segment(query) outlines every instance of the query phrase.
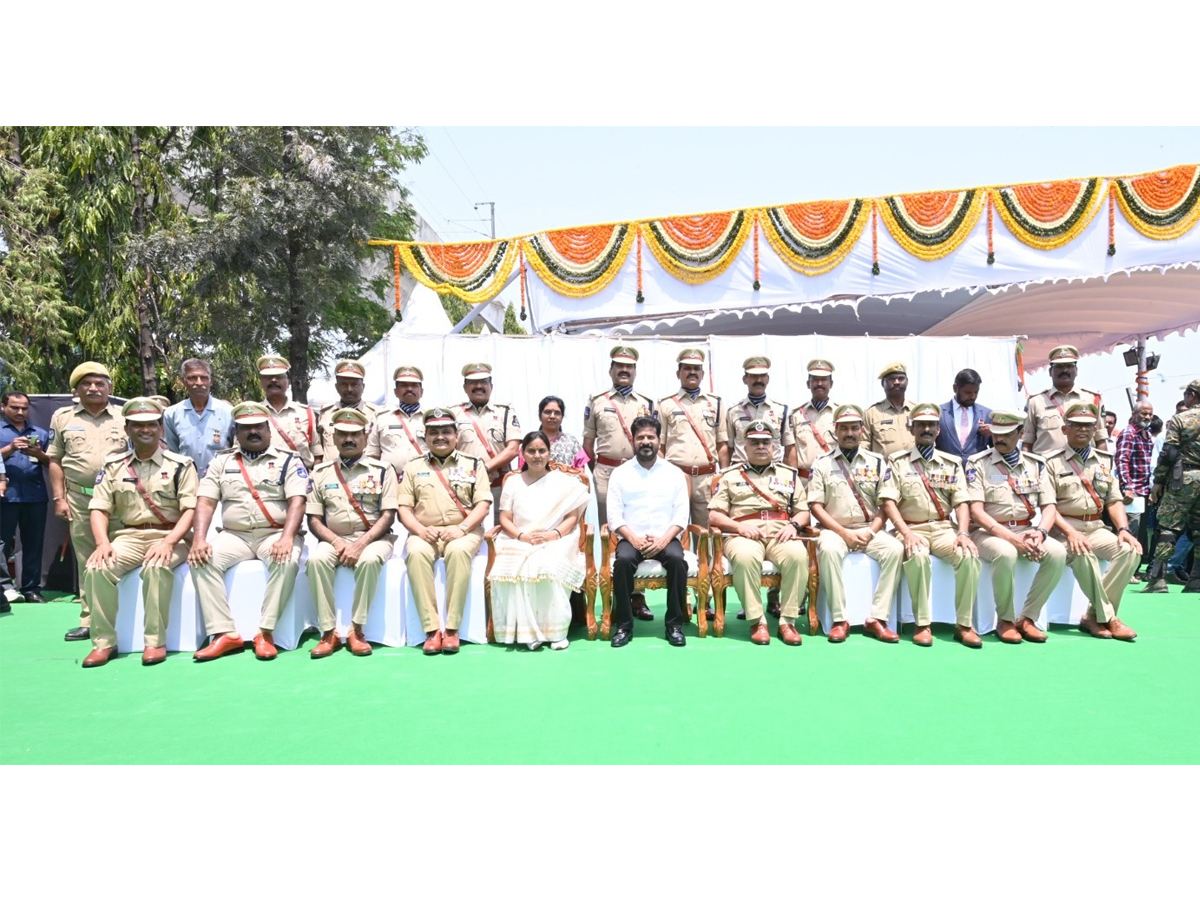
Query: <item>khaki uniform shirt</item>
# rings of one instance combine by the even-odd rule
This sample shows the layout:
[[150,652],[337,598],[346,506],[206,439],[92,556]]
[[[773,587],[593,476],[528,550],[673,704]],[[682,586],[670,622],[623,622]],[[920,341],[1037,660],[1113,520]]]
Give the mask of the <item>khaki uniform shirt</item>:
[[796,449],[798,467],[803,470],[811,470],[817,458],[832,451],[837,444],[834,434],[834,415],[835,405],[831,400],[818,412],[810,400],[793,411],[788,421],[788,429]]
[[[486,468],[481,460],[464,454],[456,450],[440,461],[430,453],[408,462],[401,477],[398,495],[398,507],[412,507],[418,522],[428,527],[457,525],[464,521],[465,515],[459,510],[459,503],[468,513],[477,503],[492,500]],[[457,505],[438,475],[439,469],[458,500]]]
[[[469,402],[451,408],[457,421],[458,433],[457,452],[486,461],[501,452],[509,441],[520,440],[523,436],[515,413],[509,405],[489,403],[480,412]],[[501,471],[494,476],[498,483],[505,473]],[[486,441],[486,446],[480,439],[480,431]]]
[[1123,499],[1117,480],[1112,456],[1106,452],[1093,448],[1087,461],[1081,460],[1076,452],[1069,447],[1046,456],[1046,467],[1058,510],[1062,515],[1074,518],[1081,518],[1098,515],[1102,512],[1085,485],[1085,481],[1091,485],[1094,492],[1099,498],[1103,507]]
[[761,419],[767,423],[774,438],[773,462],[782,463],[784,455],[784,448],[794,443],[794,435],[786,427],[788,415],[788,407],[784,404],[767,399],[757,406],[747,397],[729,409],[726,415],[726,427],[732,447],[731,452],[731,461],[737,463],[747,462],[745,432],[753,421]]
[[352,407],[346,407],[339,401],[323,407],[317,417],[317,447],[323,460],[338,459],[341,455],[336,443],[336,433],[333,429],[332,415],[341,408],[353,408],[363,413],[367,418],[368,444],[366,454],[378,458],[377,453],[372,451],[371,438],[374,432],[374,421],[385,408],[362,401]]
[[[808,486],[807,497],[808,504],[821,503],[829,514],[841,525],[852,528],[867,525],[880,509],[880,491],[891,475],[887,461],[880,455],[860,448],[853,462],[848,464],[840,449],[817,459],[813,467],[813,474]],[[862,500],[861,506],[851,483],[851,478]]]
[[[880,499],[891,499],[896,503],[902,518],[906,523],[915,524],[939,520],[949,520],[950,514],[958,505],[969,502],[970,498],[966,488],[966,477],[960,460],[957,456],[935,450],[932,460],[926,461],[915,448],[897,453],[889,459],[890,474],[879,494]],[[940,511],[930,495],[931,488],[941,506]],[[930,483],[927,489],[925,479]],[[965,523],[960,523],[965,530]]]
[[[967,489],[971,502],[982,501],[986,513],[1001,523],[1032,519],[1029,506],[1036,512],[1040,506],[1055,503],[1055,491],[1050,481],[1045,460],[1031,453],[1022,452],[1016,467],[1011,470],[998,451],[993,448],[969,457],[966,467]],[[1013,486],[1007,479],[1011,475]]]
[[408,462],[427,452],[423,419],[423,411],[419,409],[411,416],[406,415],[400,408],[379,411],[368,439],[366,455],[391,464],[398,476]]
[[107,407],[94,417],[80,402],[67,407],[61,408],[53,414],[50,424],[51,439],[47,452],[50,458],[59,461],[67,481],[77,486],[92,489],[107,457],[124,452],[129,447],[124,428],[125,421],[118,409]]
[[654,404],[649,398],[633,391],[626,398],[613,388],[593,395],[585,406],[583,440],[594,439],[594,457],[602,456],[623,461],[633,457],[634,453],[630,431],[633,422],[638,416],[654,416]]
[[[306,515],[322,517],[329,529],[339,536],[361,535],[378,522],[383,511],[398,509],[399,485],[397,473],[388,463],[362,455],[351,465],[347,466],[340,458],[319,464],[311,474],[312,487],[306,502]],[[366,517],[367,525],[347,496],[348,490]],[[346,483],[344,488],[338,477],[339,470]]]
[[[1096,405],[1098,409],[1103,409],[1101,394],[1077,387],[1066,395],[1057,391],[1047,390],[1030,397],[1025,408],[1027,415],[1021,441],[1022,445],[1031,444],[1033,453],[1044,457],[1053,451],[1067,446],[1066,437],[1062,431],[1064,411],[1073,403],[1082,402]],[[1101,448],[1105,447],[1108,434],[1103,418],[1098,421],[1093,442]]]
[[272,417],[268,424],[271,436],[271,446],[282,452],[295,452],[306,467],[310,469],[314,461],[314,453],[319,444],[316,428],[316,417],[311,408],[294,400],[290,399],[277,413],[268,401],[263,403]]
[[[254,459],[246,458],[238,448],[219,453],[210,464],[199,486],[198,496],[222,502],[222,523],[224,530],[245,531],[283,526],[287,516],[288,501],[294,497],[306,495],[308,490],[308,471],[296,454],[271,446]],[[243,463],[253,485],[275,525],[270,523],[254,498],[238,464],[239,458]]]
[[[724,513],[736,520],[765,511],[777,511],[786,513],[790,519],[797,512],[808,510],[805,488],[796,470],[783,464],[771,463],[761,473],[748,464],[740,464],[725,470],[720,477],[716,491],[707,508]],[[753,523],[770,539],[788,523],[782,520],[760,520]],[[771,497],[777,505],[772,505],[759,491]]]
[[[95,491],[88,508],[110,513],[110,527],[150,525],[162,525],[164,521],[155,514],[138,489],[138,482],[163,517],[172,523],[177,523],[185,510],[196,508],[199,480],[194,462],[189,457],[159,448],[148,460],[138,460],[132,450],[108,458],[101,473],[97,476]],[[137,477],[130,474],[130,466]]]
[[675,394],[658,401],[658,414],[661,424],[664,455],[668,461],[688,466],[719,465],[717,450],[719,444],[728,441],[727,424],[721,414],[721,398],[716,395],[701,393],[694,401],[686,391],[680,390]]
[[911,401],[906,400],[902,407],[895,407],[886,398],[868,407],[864,414],[864,423],[863,444],[871,451],[882,455],[886,458],[899,451],[915,447],[915,439],[909,429],[909,415],[914,405]]

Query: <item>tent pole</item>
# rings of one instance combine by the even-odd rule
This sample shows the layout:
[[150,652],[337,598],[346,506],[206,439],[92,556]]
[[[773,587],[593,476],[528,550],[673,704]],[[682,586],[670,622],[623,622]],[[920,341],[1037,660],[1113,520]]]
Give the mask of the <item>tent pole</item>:
[[469,324],[482,313],[488,304],[488,301],[476,303],[471,311],[451,329],[451,334],[459,334]]
[[1136,379],[1136,383],[1137,401],[1148,400],[1149,396],[1149,379],[1146,364],[1146,349],[1144,337],[1139,337],[1137,344],[1138,364]]

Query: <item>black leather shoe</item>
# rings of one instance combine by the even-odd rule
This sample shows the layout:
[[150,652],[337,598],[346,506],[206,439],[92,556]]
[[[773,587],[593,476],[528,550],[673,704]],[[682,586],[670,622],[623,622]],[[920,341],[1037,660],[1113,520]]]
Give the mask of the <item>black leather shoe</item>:
[[633,593],[632,598],[633,614],[635,618],[645,621],[653,621],[655,617],[653,613],[646,604],[644,595],[640,593]]
[[10,604],[6,598],[0,597],[0,614],[4,614],[11,613],[12,609]]
[[43,604],[48,602],[39,592],[27,592],[23,595],[25,603],[32,603]]
[[90,632],[89,628],[81,626],[68,631],[64,636],[64,641],[73,641],[90,640]]
[[743,608],[737,612],[736,617],[739,620],[745,620],[746,616],[745,610]]
[[671,646],[681,647],[686,645],[686,640],[681,628],[677,627],[666,629],[666,639]]
[[612,635],[610,643],[612,647],[617,648],[627,645],[632,640],[632,631],[622,628],[618,628]]

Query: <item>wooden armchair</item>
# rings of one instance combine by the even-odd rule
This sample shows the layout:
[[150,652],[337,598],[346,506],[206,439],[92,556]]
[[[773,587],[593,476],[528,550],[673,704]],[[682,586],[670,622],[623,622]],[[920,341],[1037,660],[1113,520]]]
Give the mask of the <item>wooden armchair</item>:
[[[681,537],[688,536],[700,538],[693,542],[695,550],[685,550],[685,556],[688,560],[687,587],[695,592],[700,623],[704,623],[704,611],[709,592],[709,557],[707,531],[693,523]],[[599,591],[602,601],[601,639],[611,638],[611,616],[613,591],[612,568],[619,536],[605,525],[601,529],[602,555],[599,574]],[[645,560],[638,567],[634,580],[635,590],[662,589],[666,587],[665,569],[656,560]],[[685,618],[690,618],[693,608],[685,602]],[[589,618],[594,615],[589,608]],[[702,629],[699,636],[705,636]]]
[[[713,628],[715,636],[723,637],[726,603],[726,590],[732,582],[730,562],[723,555],[723,532],[714,525],[710,530],[713,535],[713,560],[710,569],[710,582],[715,604],[715,613]],[[808,589],[805,604],[801,609],[801,616],[807,615],[809,635],[816,634],[819,627],[817,612],[817,594],[819,587],[819,572],[817,558],[817,531],[809,526],[801,531],[800,540],[804,541],[808,557]],[[761,587],[778,589],[781,584],[781,574],[772,562],[764,559]],[[701,609],[701,618],[705,613]]]
[[[585,602],[587,635],[588,640],[596,640],[598,628],[594,613],[594,604],[598,581],[593,549],[595,532],[592,526],[581,522],[579,528],[579,546],[584,555],[586,574],[581,590]],[[485,579],[485,600],[487,619],[487,639],[489,643],[494,643],[494,634],[491,601],[491,573],[496,557],[495,539],[501,532],[501,527],[498,523],[484,535],[487,546],[487,561]],[[576,477],[590,490],[590,480],[583,470],[568,467],[556,462],[550,462],[551,468]],[[505,479],[518,474],[514,471],[506,474]],[[498,521],[498,509],[495,514]]]

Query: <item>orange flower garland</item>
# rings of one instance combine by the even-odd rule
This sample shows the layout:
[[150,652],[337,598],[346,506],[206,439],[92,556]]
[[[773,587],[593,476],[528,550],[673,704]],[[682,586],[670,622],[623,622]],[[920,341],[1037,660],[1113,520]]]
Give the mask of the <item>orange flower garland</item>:
[[1026,245],[1043,250],[1057,249],[1075,239],[1090,223],[1099,210],[1102,197],[1098,178],[1021,185],[988,191],[990,198],[1005,224],[1015,237]]
[[639,230],[659,264],[676,278],[691,284],[706,282],[724,272],[740,252],[750,232],[753,217],[744,210],[655,220],[644,222]]
[[771,246],[790,268],[807,275],[824,274],[839,265],[855,245],[867,223],[868,218],[864,213],[866,200],[822,201],[767,208],[759,211],[757,218]]
[[1169,240],[1179,237],[1194,227],[1200,216],[1200,166],[1188,165],[1140,176],[1115,179],[1116,198],[1126,219],[1142,236],[1156,240]]
[[927,262],[945,257],[960,247],[975,226],[982,211],[984,194],[977,189],[962,191],[921,193],[886,197],[876,204],[879,214],[892,237],[910,254]]

